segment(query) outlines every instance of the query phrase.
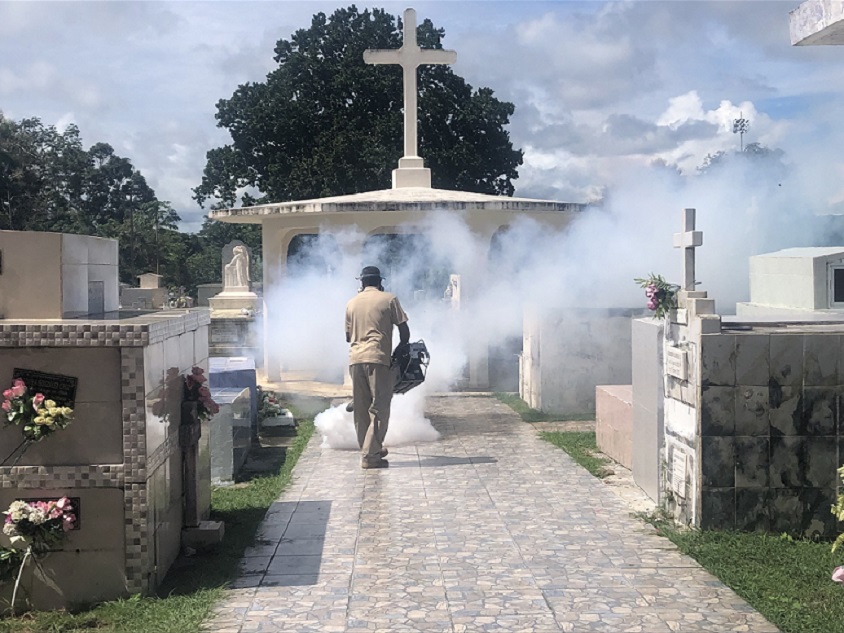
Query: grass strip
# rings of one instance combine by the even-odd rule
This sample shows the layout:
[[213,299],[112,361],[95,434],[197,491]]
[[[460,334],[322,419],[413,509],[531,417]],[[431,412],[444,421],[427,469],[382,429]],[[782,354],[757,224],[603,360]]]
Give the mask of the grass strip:
[[493,394],[497,400],[509,406],[526,422],[567,421],[590,421],[595,419],[593,413],[569,414],[550,414],[531,408],[515,393],[501,392],[497,392]]
[[15,618],[0,619],[0,633],[80,633],[94,631],[98,633],[197,633],[216,602],[221,598],[225,584],[236,577],[239,562],[245,549],[253,544],[257,530],[267,510],[291,480],[292,470],[308,443],[314,431],[313,418],[300,419],[297,415],[298,427],[296,439],[286,450],[284,461],[277,473],[252,479],[234,486],[212,489],[212,519],[225,521],[225,536],[222,544],[209,551],[179,560],[165,579],[158,596],[137,596],[105,603],[77,613],[59,612],[31,612]]
[[841,553],[831,554],[829,542],[794,539],[786,535],[725,531],[692,531],[680,530],[668,523],[650,521],[658,527],[660,533],[670,539],[683,553],[692,557],[785,633],[844,633],[844,589],[831,581],[831,573],[836,566],[843,563]]
[[564,431],[562,432],[540,432],[540,438],[562,449],[567,453],[579,464],[585,468],[595,477],[604,478],[612,474],[611,460],[600,453],[597,445],[595,432],[586,432]]

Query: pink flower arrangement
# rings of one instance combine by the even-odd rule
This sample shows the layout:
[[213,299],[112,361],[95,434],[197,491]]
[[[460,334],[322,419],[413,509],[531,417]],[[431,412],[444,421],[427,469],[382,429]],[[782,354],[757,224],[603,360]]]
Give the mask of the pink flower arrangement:
[[646,278],[636,278],[634,281],[645,289],[645,295],[647,299],[647,304],[648,309],[654,311],[654,317],[661,318],[667,315],[668,311],[676,307],[676,294],[679,287],[668,283],[662,276],[652,274]]
[[60,540],[65,533],[75,528],[77,523],[77,517],[72,502],[66,496],[56,500],[15,500],[4,513],[6,515],[3,527],[3,533],[9,536],[13,547],[20,549],[31,547],[38,552],[46,552]]
[[833,572],[832,577],[833,581],[840,584],[844,584],[844,567],[838,565]]
[[31,394],[23,380],[15,379],[11,388],[3,391],[3,401],[0,406],[5,415],[6,424],[13,424],[21,427],[25,440],[31,442],[38,441],[48,436],[57,430],[62,429],[69,425],[72,419],[73,413],[72,408],[59,406],[52,400],[48,399],[41,393]]
[[185,377],[184,400],[187,402],[198,402],[198,415],[200,420],[205,420],[210,418],[219,412],[219,405],[213,400],[210,390],[207,385],[207,380],[201,367],[194,366],[189,374]]

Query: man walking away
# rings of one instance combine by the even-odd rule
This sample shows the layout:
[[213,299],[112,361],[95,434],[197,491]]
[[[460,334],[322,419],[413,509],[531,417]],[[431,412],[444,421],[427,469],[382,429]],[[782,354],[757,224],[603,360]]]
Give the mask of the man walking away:
[[353,390],[353,410],[358,442],[362,455],[361,467],[365,469],[388,467],[387,450],[383,445],[389,422],[391,402],[395,378],[390,368],[391,360],[393,327],[398,326],[400,338],[399,346],[405,346],[409,343],[410,333],[407,323],[408,318],[395,295],[384,291],[381,283],[383,278],[378,267],[365,266],[359,278],[361,285],[359,293],[347,303],[345,317],[346,342],[350,343],[349,364]]

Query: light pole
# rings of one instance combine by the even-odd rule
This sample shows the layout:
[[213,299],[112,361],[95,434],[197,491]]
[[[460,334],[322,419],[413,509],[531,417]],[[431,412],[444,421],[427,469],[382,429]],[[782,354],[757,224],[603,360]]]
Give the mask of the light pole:
[[743,117],[743,113],[740,113],[740,118],[733,120],[733,125],[732,129],[733,133],[740,133],[740,148],[743,153],[743,136],[749,129],[750,121],[744,118]]

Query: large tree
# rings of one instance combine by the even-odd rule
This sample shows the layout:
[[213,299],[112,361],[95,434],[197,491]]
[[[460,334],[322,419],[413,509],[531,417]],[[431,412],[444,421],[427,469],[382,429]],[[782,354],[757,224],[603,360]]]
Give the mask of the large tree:
[[178,232],[179,217],[167,202],[159,201],[141,173],[125,158],[116,155],[112,147],[105,143],[96,143],[85,151],[77,126],[71,125],[61,132],[33,117],[19,122],[6,119],[0,111],[0,229],[57,231],[115,238],[119,240],[120,271],[122,280],[133,283],[139,273],[154,271],[163,274],[167,284],[193,286],[184,260],[191,254],[189,241],[183,239]]
[[[200,204],[212,198],[222,205],[235,206],[239,194],[243,204],[338,195],[389,187],[391,173],[402,153],[402,74],[399,66],[373,66],[364,64],[363,51],[370,48],[396,49],[402,45],[402,21],[380,9],[360,11],[355,7],[336,10],[329,18],[321,12],[314,16],[310,27],[277,42],[274,58],[278,65],[262,83],[242,84],[229,99],[218,101],[217,123],[230,131],[232,143],[209,151],[202,184],[193,191]],[[432,171],[432,185],[441,188],[511,195],[523,153],[513,148],[505,127],[514,111],[513,104],[497,100],[489,88],[474,89],[446,65],[423,65],[418,70],[419,108],[419,151]],[[426,19],[416,30],[420,47],[441,49],[444,32]]]

